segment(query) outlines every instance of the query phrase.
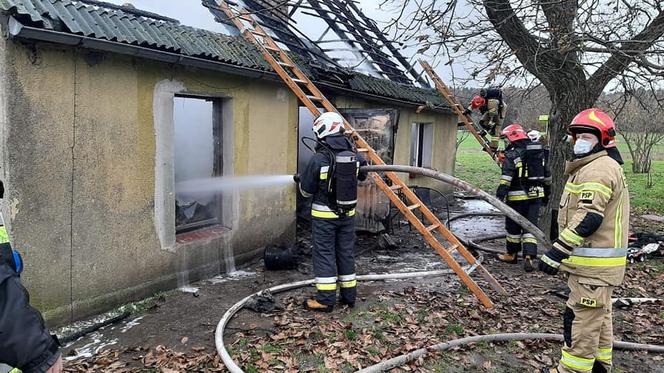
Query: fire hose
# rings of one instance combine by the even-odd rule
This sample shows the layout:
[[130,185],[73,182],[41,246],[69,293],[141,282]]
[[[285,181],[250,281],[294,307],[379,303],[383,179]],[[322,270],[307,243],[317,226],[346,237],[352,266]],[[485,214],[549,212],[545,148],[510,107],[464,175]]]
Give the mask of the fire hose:
[[[315,280],[311,279],[302,281],[279,285],[270,288],[250,295],[241,300],[228,309],[219,322],[215,332],[215,345],[218,353],[222,361],[231,373],[240,373],[244,372],[234,361],[226,349],[223,337],[225,328],[233,316],[242,309],[248,301],[266,291],[274,294],[291,290],[315,284]],[[357,276],[357,281],[374,281],[404,279],[427,277],[431,277],[454,273],[453,270],[444,270],[388,274],[378,274]],[[471,273],[473,269],[470,265],[463,268]],[[477,261],[481,263],[484,258],[480,256]]]
[[[363,166],[360,170],[368,172],[403,172],[425,176],[441,181],[473,194],[492,205],[533,235],[542,243],[548,246],[550,242],[541,230],[514,210],[493,196],[465,182],[450,175],[436,171],[417,167],[397,165],[378,165],[376,166]],[[499,341],[540,339],[562,341],[562,335],[556,334],[532,333],[510,333],[468,337],[423,348],[382,362],[373,366],[360,370],[360,372],[381,372],[407,363],[431,351],[441,351],[458,346],[481,341]],[[261,291],[246,297],[231,307],[223,316],[217,326],[215,333],[215,345],[222,360],[230,372],[239,373],[244,372],[234,361],[226,349],[223,338],[225,327],[233,316],[252,298],[263,292]],[[361,281],[369,281],[437,276],[443,274],[451,273],[450,270],[394,274],[358,276],[357,279]],[[642,344],[616,341],[613,346],[617,349],[642,350],[653,352],[664,352],[664,346]],[[272,293],[284,292],[313,284],[313,279],[274,286],[266,290]]]
[[495,207],[527,231],[534,235],[537,240],[549,247],[551,243],[544,233],[536,226],[503,202],[490,194],[464,181],[447,174],[437,171],[429,169],[411,166],[397,165],[372,165],[370,166],[364,166],[360,168],[361,171],[370,172],[400,172],[420,175],[432,178],[441,181],[470,193],[487,202]]

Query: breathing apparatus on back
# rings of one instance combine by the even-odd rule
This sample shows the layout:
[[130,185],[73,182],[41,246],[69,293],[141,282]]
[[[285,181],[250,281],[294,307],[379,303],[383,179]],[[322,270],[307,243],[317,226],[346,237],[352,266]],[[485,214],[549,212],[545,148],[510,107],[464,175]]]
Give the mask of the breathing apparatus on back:
[[[342,116],[335,112],[327,112],[318,117],[314,123],[313,129],[317,139],[316,151],[320,152],[326,155],[328,159],[329,166],[326,189],[329,201],[329,207],[335,211],[339,216],[345,215],[356,207],[357,201],[357,187],[359,164],[356,153],[348,148],[352,148],[349,140],[343,136],[344,128],[344,120]],[[345,149],[337,149],[329,143],[334,138],[335,141],[343,139],[349,146]],[[303,143],[306,138],[302,138]]]

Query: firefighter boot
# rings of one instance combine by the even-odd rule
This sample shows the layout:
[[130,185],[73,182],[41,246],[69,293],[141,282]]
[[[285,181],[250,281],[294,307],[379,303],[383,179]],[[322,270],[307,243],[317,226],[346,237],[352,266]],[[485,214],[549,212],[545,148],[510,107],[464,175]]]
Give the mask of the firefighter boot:
[[503,262],[513,264],[517,264],[517,253],[511,253],[513,254],[507,253],[503,254],[498,255],[498,259]]
[[524,270],[527,272],[531,272],[535,269],[534,268],[531,255],[526,255],[524,259]]
[[321,312],[325,312],[328,313],[333,311],[333,306],[330,306],[319,303],[316,299],[312,298],[309,298],[304,301],[304,308],[311,311]]

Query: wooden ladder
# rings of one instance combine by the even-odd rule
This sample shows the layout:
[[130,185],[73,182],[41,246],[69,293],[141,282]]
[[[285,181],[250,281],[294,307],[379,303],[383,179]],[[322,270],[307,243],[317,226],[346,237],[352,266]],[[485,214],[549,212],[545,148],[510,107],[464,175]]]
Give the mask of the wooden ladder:
[[[413,226],[423,235],[425,239],[438,253],[486,308],[492,308],[493,304],[485,293],[469,275],[470,269],[477,269],[488,283],[499,293],[506,294],[506,292],[498,282],[424,204],[418,198],[394,172],[385,172],[385,176],[394,184],[390,186],[377,174],[372,172],[371,176],[377,185],[399,209]],[[319,105],[329,112],[339,112],[313,83],[275,42],[269,34],[262,28],[251,14],[244,9],[237,11],[231,8],[226,2],[222,0],[216,9],[222,10],[240,31],[242,35],[256,46],[275,71],[299,99],[311,112],[316,117],[320,115]],[[373,164],[384,165],[383,161],[364,139],[344,119],[345,133],[353,139],[357,147],[357,151],[363,153]],[[453,256],[453,252],[458,252],[470,265],[467,273]],[[433,235],[438,232],[448,244],[447,248]],[[418,218],[414,212],[420,209],[428,224]],[[395,192],[402,192],[408,204],[403,201]]]
[[461,104],[451,91],[438,75],[426,61],[420,60],[420,63],[425,71],[434,82],[436,88],[441,95],[445,98],[462,121],[468,130],[477,140],[483,148],[483,150],[489,154],[496,163],[500,164],[498,152],[493,150],[490,146],[490,142],[478,132],[472,119],[468,116],[464,114],[465,107]]

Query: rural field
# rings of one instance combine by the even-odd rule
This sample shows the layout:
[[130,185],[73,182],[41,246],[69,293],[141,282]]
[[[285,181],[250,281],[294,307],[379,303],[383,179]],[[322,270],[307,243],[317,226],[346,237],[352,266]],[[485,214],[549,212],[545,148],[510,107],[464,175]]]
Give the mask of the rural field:
[[[651,176],[654,184],[651,188],[647,188],[647,174],[633,174],[631,167],[631,159],[629,151],[623,140],[619,138],[618,146],[622,155],[626,162],[624,169],[628,182],[631,198],[633,213],[649,213],[664,214],[664,174],[664,144],[658,145],[653,151],[653,158]],[[493,165],[491,159],[486,155],[473,137],[468,137],[459,146],[455,168],[455,176],[483,189],[490,193],[494,193],[498,184],[500,172],[499,168]]]

